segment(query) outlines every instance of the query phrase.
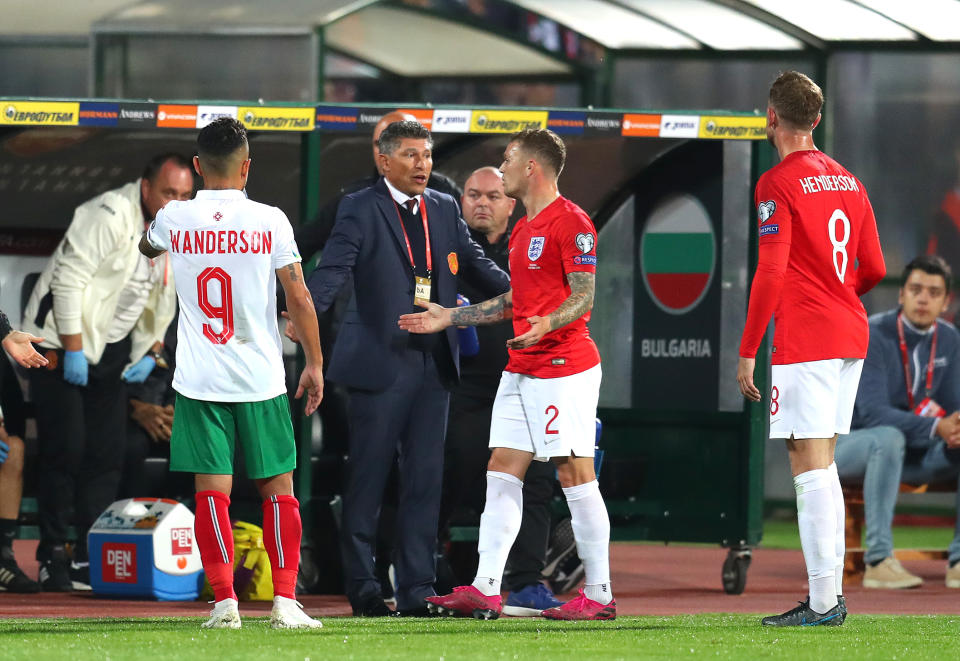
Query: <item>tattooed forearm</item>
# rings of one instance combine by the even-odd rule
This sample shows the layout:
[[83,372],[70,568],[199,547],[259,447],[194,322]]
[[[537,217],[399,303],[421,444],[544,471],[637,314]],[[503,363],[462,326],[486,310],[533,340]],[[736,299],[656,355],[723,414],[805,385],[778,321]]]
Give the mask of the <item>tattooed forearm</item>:
[[461,326],[490,324],[513,318],[512,290],[478,304],[452,309],[450,318],[453,325]]
[[551,321],[550,328],[554,330],[566,325],[579,318],[591,309],[594,301],[595,277],[594,273],[580,272],[567,273],[567,281],[571,288],[571,293],[561,305],[549,315]]
[[284,267],[290,280],[290,282],[295,283],[299,281],[299,274],[301,269],[298,263],[294,262]]

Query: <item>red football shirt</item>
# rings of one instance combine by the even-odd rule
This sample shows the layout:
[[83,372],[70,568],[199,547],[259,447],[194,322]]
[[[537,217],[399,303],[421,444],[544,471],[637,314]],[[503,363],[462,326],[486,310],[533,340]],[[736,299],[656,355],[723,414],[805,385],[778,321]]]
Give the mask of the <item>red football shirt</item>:
[[[596,231],[588,215],[574,203],[560,196],[531,220],[525,216],[517,222],[509,240],[509,263],[511,275],[514,331],[516,336],[528,331],[531,325],[525,320],[532,316],[546,316],[555,310],[572,293],[565,275],[571,272],[596,273]],[[546,378],[553,378],[575,374],[586,370],[600,363],[600,356],[587,328],[590,315],[589,310],[582,317],[546,335],[534,346],[520,350],[510,350],[506,371]]]
[[740,351],[742,357],[754,358],[770,318],[774,313],[775,329],[772,364],[786,364],[837,358],[865,358],[868,344],[868,320],[859,296],[868,291],[886,274],[874,214],[862,183],[832,158],[815,149],[791,153],[759,179],[754,197],[758,209],[760,255]]

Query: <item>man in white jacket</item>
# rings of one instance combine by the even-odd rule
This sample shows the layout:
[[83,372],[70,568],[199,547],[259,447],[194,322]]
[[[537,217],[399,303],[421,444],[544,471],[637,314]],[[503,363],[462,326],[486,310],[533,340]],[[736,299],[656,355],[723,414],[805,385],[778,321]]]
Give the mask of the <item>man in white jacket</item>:
[[[30,372],[31,396],[36,408],[40,459],[38,497],[40,582],[45,591],[67,591],[89,587],[86,533],[97,517],[115,499],[123,465],[127,400],[123,381],[143,382],[155,365],[165,332],[176,311],[176,292],[166,257],[149,260],[137,250],[141,234],[168,200],[188,200],[194,195],[191,162],[179,154],[165,153],[152,158],[140,179],[97,196],[78,207],[64,237],[41,274],[26,307],[23,324],[26,331],[46,338],[39,348],[49,362],[47,368]],[[75,525],[78,538],[71,565],[65,546],[70,523]]]

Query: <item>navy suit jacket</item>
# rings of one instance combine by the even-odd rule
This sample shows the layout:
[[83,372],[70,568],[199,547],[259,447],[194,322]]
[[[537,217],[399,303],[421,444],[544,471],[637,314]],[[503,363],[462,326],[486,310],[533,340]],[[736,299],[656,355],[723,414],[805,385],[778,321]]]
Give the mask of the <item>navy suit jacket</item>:
[[[400,315],[413,311],[414,277],[395,204],[382,178],[375,185],[344,197],[339,207],[333,231],[325,247],[319,264],[307,281],[319,314],[330,306],[352,274],[354,291],[330,358],[326,378],[349,387],[378,391],[389,387],[396,379],[402,353],[408,349],[409,333],[397,327]],[[468,227],[460,217],[457,205],[451,196],[427,188],[423,195],[428,217],[433,265],[432,280],[437,302],[444,307],[456,307],[457,275],[453,271],[451,254],[455,254],[459,274],[490,298],[510,290],[509,278],[470,237]],[[456,329],[452,327],[445,330],[451,361],[459,374],[459,350]]]

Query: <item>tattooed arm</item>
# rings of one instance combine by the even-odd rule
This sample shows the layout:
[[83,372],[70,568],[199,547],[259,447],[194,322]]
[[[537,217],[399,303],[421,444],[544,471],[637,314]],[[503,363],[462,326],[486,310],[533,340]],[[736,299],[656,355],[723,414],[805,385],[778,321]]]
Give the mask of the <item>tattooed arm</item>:
[[567,273],[567,280],[572,292],[555,310],[545,317],[535,316],[526,319],[531,326],[530,330],[508,341],[507,346],[512,349],[523,349],[534,345],[545,335],[578,319],[592,309],[595,290],[595,274],[587,272],[577,272]]
[[495,323],[500,321],[512,319],[513,315],[512,298],[512,289],[500,295],[475,305],[461,307],[450,310],[450,320],[453,325],[464,326],[475,326]]
[[401,315],[398,323],[399,327],[412,333],[423,334],[439,332],[452,325],[465,326],[473,326],[491,324],[504,320],[512,319],[513,314],[512,297],[512,289],[503,294],[478,304],[455,308],[446,308],[431,302],[424,312]]
[[323,388],[322,365],[323,361],[319,338],[318,324],[312,296],[305,285],[300,263],[294,262],[275,270],[284,290],[290,319],[295,327],[306,357],[306,365],[300,377],[296,398],[300,398],[306,391],[307,399],[305,411],[308,416],[315,411],[321,401]]
[[576,320],[592,309],[595,291],[595,274],[588,272],[572,272],[567,274],[567,281],[571,288],[571,293],[565,301],[548,316],[550,320],[550,331],[555,330]]

